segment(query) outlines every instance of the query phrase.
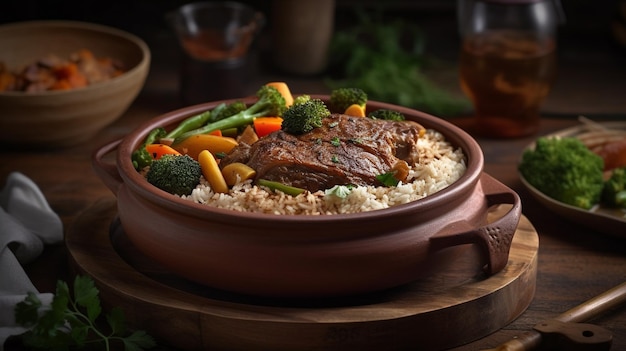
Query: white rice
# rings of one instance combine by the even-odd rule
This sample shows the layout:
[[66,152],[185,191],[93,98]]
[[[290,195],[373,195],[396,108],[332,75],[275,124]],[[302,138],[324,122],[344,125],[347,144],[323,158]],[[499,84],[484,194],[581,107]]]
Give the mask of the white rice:
[[295,197],[279,192],[272,192],[264,188],[252,185],[250,180],[237,185],[227,194],[214,192],[204,178],[189,196],[181,196],[191,201],[216,207],[246,212],[256,212],[281,215],[322,215],[352,213],[376,210],[414,201],[435,193],[447,187],[456,181],[466,170],[466,164],[464,154],[460,148],[454,149],[440,133],[432,130],[427,130],[425,136],[419,139],[418,144],[420,151],[420,162],[409,171],[409,182],[399,184],[395,187],[356,186],[345,198],[340,198],[334,195],[326,195],[324,191],[318,191],[314,193],[306,192]]

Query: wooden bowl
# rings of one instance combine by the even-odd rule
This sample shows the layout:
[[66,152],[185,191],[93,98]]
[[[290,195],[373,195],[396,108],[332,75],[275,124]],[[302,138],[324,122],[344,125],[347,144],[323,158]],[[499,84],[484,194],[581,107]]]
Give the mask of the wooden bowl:
[[[370,109],[387,108],[396,109],[425,127],[440,131],[452,144],[462,148],[467,158],[467,170],[455,183],[437,193],[417,201],[384,209],[360,213],[316,216],[246,213],[200,205],[167,193],[151,185],[132,167],[131,154],[143,141],[149,131],[156,127],[170,128],[184,118],[212,108],[220,102],[196,105],[171,112],[146,122],[124,138],[105,145],[94,152],[93,162],[96,172],[117,197],[119,217],[124,231],[134,245],[146,255],[178,275],[213,288],[256,296],[294,298],[333,297],[374,292],[406,284],[426,274],[435,274],[438,268],[455,262],[470,246],[476,245],[483,253],[486,274],[495,274],[506,265],[511,241],[521,214],[521,203],[516,193],[483,172],[483,154],[477,142],[461,129],[439,118],[406,108],[372,101],[367,103]],[[498,204],[512,204],[511,209],[500,219],[488,225],[486,218],[488,207]],[[116,152],[115,164],[106,155]],[[328,96],[312,96],[328,102]]]
[[69,21],[31,21],[7,24],[0,26],[0,46],[11,50],[0,50],[0,60],[10,69],[17,69],[51,54],[65,58],[81,49],[88,49],[98,58],[110,58],[122,61],[126,70],[124,74],[104,82],[92,84],[84,88],[60,91],[47,91],[34,93],[16,92],[0,92],[0,139],[3,143],[20,146],[39,147],[61,147],[75,145],[90,139],[102,129],[116,120],[124,113],[142,89],[149,70],[151,55],[148,46],[138,37],[117,29],[95,24]]

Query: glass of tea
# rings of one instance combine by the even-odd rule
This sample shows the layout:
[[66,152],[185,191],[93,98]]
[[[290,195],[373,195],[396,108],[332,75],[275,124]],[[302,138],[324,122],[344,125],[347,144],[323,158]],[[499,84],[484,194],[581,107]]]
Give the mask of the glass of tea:
[[557,70],[556,47],[556,28],[563,20],[563,13],[559,0],[458,0],[458,23],[462,42],[460,57],[460,83],[463,91],[473,103],[477,131],[484,136],[500,138],[513,138],[531,135],[539,130],[541,105],[547,96],[556,77]]
[[245,92],[246,84],[249,79],[249,50],[255,38],[264,24],[266,16],[245,4],[231,1],[217,2],[201,1],[186,4],[167,14],[166,19],[176,35],[182,50],[179,89],[184,104],[194,104],[218,100],[242,97]]

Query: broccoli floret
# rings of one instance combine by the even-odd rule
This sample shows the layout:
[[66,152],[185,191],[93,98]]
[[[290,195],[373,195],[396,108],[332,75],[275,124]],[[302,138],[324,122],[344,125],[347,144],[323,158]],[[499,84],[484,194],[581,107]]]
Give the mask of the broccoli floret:
[[305,102],[311,100],[311,96],[306,94],[302,94],[304,95],[300,95],[294,98],[293,104],[300,104]]
[[397,121],[401,121],[405,120],[405,115],[400,112],[395,110],[385,109],[380,109],[372,111],[368,115],[368,117],[372,119],[387,120]]
[[343,113],[350,106],[354,104],[361,106],[364,110],[368,99],[367,93],[363,90],[359,88],[339,88],[332,90],[329,99],[330,110],[337,113]]
[[524,152],[519,166],[519,170],[526,180],[541,192],[558,201],[587,210],[599,202],[603,186],[603,169],[604,163],[602,158],[591,151],[578,139],[573,137],[542,137],[537,139],[534,150],[529,149]]
[[255,118],[265,116],[275,116],[280,117],[286,111],[286,103],[284,98],[278,90],[271,86],[264,85],[258,90],[256,95],[258,100],[246,109],[235,114],[229,117],[224,118],[208,124],[202,127],[185,133],[174,140],[175,144],[193,135],[210,133],[216,130],[221,130],[241,127],[252,123]]
[[611,207],[626,208],[626,167],[614,169],[610,178],[605,182],[602,193],[601,199],[603,203]]
[[195,187],[199,184],[202,173],[199,162],[195,160],[188,155],[171,155],[167,154],[158,159],[153,161],[146,175],[147,181],[153,185],[167,192],[178,195],[189,195]]
[[153,161],[152,155],[146,150],[146,146],[149,145],[166,136],[167,132],[164,128],[159,127],[154,129],[149,133],[141,146],[131,154],[131,160],[133,165],[135,169],[139,171],[150,165]]
[[283,120],[281,129],[286,132],[294,135],[303,134],[309,132],[315,128],[322,126],[322,120],[331,114],[324,102],[319,99],[310,99],[310,100],[290,106],[282,116]]

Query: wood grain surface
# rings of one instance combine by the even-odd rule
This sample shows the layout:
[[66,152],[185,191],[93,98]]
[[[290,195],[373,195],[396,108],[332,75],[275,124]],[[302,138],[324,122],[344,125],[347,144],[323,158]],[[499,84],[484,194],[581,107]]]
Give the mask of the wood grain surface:
[[[125,237],[118,220],[115,198],[103,198],[80,215],[66,235],[66,244],[72,267],[77,273],[87,275],[95,279],[105,305],[122,307],[132,325],[158,336],[161,342],[186,350],[401,350],[414,347],[424,350],[436,350],[457,346],[483,337],[505,326],[525,311],[534,298],[539,244],[537,233],[531,223],[523,216],[513,241],[508,265],[502,272],[490,277],[482,275],[479,252],[471,249],[452,266],[431,277],[391,290],[367,295],[319,300],[273,300],[234,294],[197,285],[169,273],[140,254]],[[498,207],[490,214],[496,218],[503,209]]]

